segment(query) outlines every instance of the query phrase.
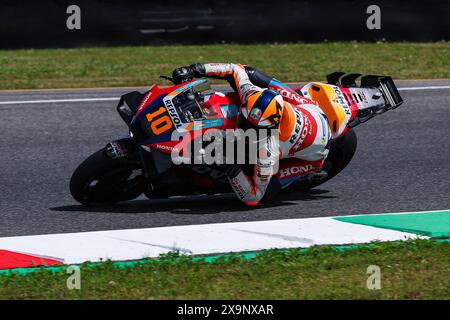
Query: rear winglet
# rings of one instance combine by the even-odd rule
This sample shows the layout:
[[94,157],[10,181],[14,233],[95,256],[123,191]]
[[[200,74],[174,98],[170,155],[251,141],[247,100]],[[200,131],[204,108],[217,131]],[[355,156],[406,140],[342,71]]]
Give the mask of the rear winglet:
[[393,80],[390,76],[368,75],[361,78],[361,87],[375,87],[379,89],[382,93],[388,106],[387,105],[387,109],[395,109],[403,103],[403,100],[399,93],[395,84]]
[[346,73],[344,72],[337,71],[327,75],[326,77],[328,84],[332,84],[334,85],[339,84],[339,81],[340,77],[344,75]]

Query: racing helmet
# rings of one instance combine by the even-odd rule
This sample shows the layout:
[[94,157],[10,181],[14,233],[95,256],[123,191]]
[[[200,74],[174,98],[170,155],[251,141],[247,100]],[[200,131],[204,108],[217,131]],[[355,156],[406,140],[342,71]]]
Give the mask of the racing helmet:
[[283,109],[284,103],[282,96],[276,91],[269,89],[264,89],[261,91],[255,92],[248,98],[247,103],[243,105],[241,114],[247,123],[247,127],[265,128],[269,129],[278,127]]

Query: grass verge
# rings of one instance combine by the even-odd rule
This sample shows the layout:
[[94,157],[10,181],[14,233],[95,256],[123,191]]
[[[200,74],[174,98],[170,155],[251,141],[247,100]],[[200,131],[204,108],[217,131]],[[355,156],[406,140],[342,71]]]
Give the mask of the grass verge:
[[[450,299],[450,243],[421,240],[414,240],[406,242],[382,243],[373,243],[370,247],[342,251],[330,246],[312,247],[301,252],[295,249],[266,251],[249,260],[233,255],[207,263],[202,260],[194,262],[191,258],[174,254],[165,255],[159,260],[150,260],[145,263],[121,269],[114,266],[112,262],[103,263],[94,268],[81,265],[81,290],[68,290],[66,284],[68,276],[64,271],[53,273],[46,271],[40,271],[24,276],[0,276],[0,299]],[[368,290],[366,284],[368,276],[367,269],[369,265],[378,265],[381,270],[381,290]]]
[[147,86],[161,81],[158,75],[169,75],[174,67],[199,62],[231,62],[248,64],[285,82],[323,80],[326,74],[335,70],[356,71],[365,74],[386,74],[398,79],[417,79],[450,78],[450,42],[426,43],[373,43],[339,42],[337,43],[302,44],[232,45],[176,46],[151,46],[129,47],[62,49],[17,50],[0,50],[0,89],[59,88],[124,86]]

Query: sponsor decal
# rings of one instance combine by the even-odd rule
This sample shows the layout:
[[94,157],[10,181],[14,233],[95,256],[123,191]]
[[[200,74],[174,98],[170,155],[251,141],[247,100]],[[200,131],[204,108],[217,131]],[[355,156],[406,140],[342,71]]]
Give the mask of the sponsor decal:
[[296,108],[293,108],[294,112],[295,110],[296,118],[296,122],[293,134],[291,136],[289,142],[292,144],[294,144],[297,140],[300,132],[302,128],[303,120],[303,116],[300,111]]
[[333,85],[333,89],[337,97],[336,98],[334,101],[342,105],[343,108],[345,113],[346,114],[350,116],[351,115],[351,111],[347,103],[346,102],[344,97],[342,93],[338,87],[334,86]]
[[322,144],[325,145],[328,140],[329,136],[329,130],[330,130],[326,119],[325,118],[322,114],[320,114],[319,119],[321,120],[322,128]]
[[303,97],[302,97],[294,92],[288,90],[283,88],[278,87],[274,88],[285,98],[295,101],[297,104],[312,103],[312,101]]
[[167,99],[169,100],[164,100],[164,103],[168,112],[170,117],[171,117],[172,121],[177,129],[182,126],[182,123],[176,110],[174,105],[173,104],[172,100]]
[[178,150],[179,149],[172,146],[165,145],[159,144],[155,144],[157,145],[151,146],[157,149],[171,151],[177,152]]
[[257,176],[262,182],[266,182],[271,175],[272,175],[272,166],[270,165],[266,165],[260,164],[256,166],[256,170]]
[[358,93],[362,100],[367,103],[367,99],[364,92],[363,91],[359,91]]
[[233,178],[235,179],[230,179],[230,183],[233,189],[240,200],[244,199],[247,193],[243,186],[239,183],[238,178]]
[[244,84],[240,85],[240,90],[244,101],[248,101],[249,97],[253,94],[255,93],[254,86],[255,88],[255,86],[248,83],[242,83]]
[[152,91],[149,91],[140,104],[137,112],[138,113],[146,106],[148,101],[152,94]]
[[106,149],[107,150],[107,154],[112,158],[115,159],[127,156],[128,153],[126,148],[116,141],[112,142],[110,142]]
[[307,165],[300,166],[296,166],[288,168],[283,169],[279,171],[279,177],[283,179],[284,178],[290,177],[296,175],[294,176],[298,176],[309,173],[310,171],[314,170],[314,166],[310,164],[305,164]]
[[[311,121],[307,116],[303,116],[299,111],[295,109],[297,117],[297,119],[301,117],[303,120],[300,124],[299,126],[297,126],[299,122],[297,122],[296,127],[292,136],[290,140],[291,144],[294,146],[290,149],[289,154],[292,155],[297,151],[299,150],[305,139],[308,135],[312,134],[312,125]],[[302,122],[303,122],[303,126],[301,126]]]
[[[298,139],[293,148],[293,150],[299,150],[306,137],[310,134],[311,134],[311,128],[310,124],[309,119],[305,121],[305,124]],[[294,152],[295,154],[295,151]]]

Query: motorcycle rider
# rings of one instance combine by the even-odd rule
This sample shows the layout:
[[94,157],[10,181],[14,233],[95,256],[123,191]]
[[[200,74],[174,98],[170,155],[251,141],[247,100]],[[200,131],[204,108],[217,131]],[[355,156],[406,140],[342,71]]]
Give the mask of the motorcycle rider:
[[[260,146],[256,163],[253,168],[253,173],[245,172],[241,166],[235,165],[228,168],[227,173],[230,184],[239,199],[249,206],[255,206],[277,194],[281,187],[280,177],[286,177],[293,181],[300,175],[305,177],[312,174],[321,172],[324,161],[328,154],[331,137],[331,132],[326,117],[316,103],[302,96],[277,80],[266,75],[253,68],[239,64],[227,63],[211,63],[203,64],[197,63],[189,66],[179,67],[174,70],[172,76],[176,83],[190,80],[196,77],[210,77],[228,80],[232,88],[239,94],[241,105],[238,126],[243,129],[274,129],[278,131],[278,136],[269,135]],[[277,166],[279,159],[279,174],[277,178]]]

